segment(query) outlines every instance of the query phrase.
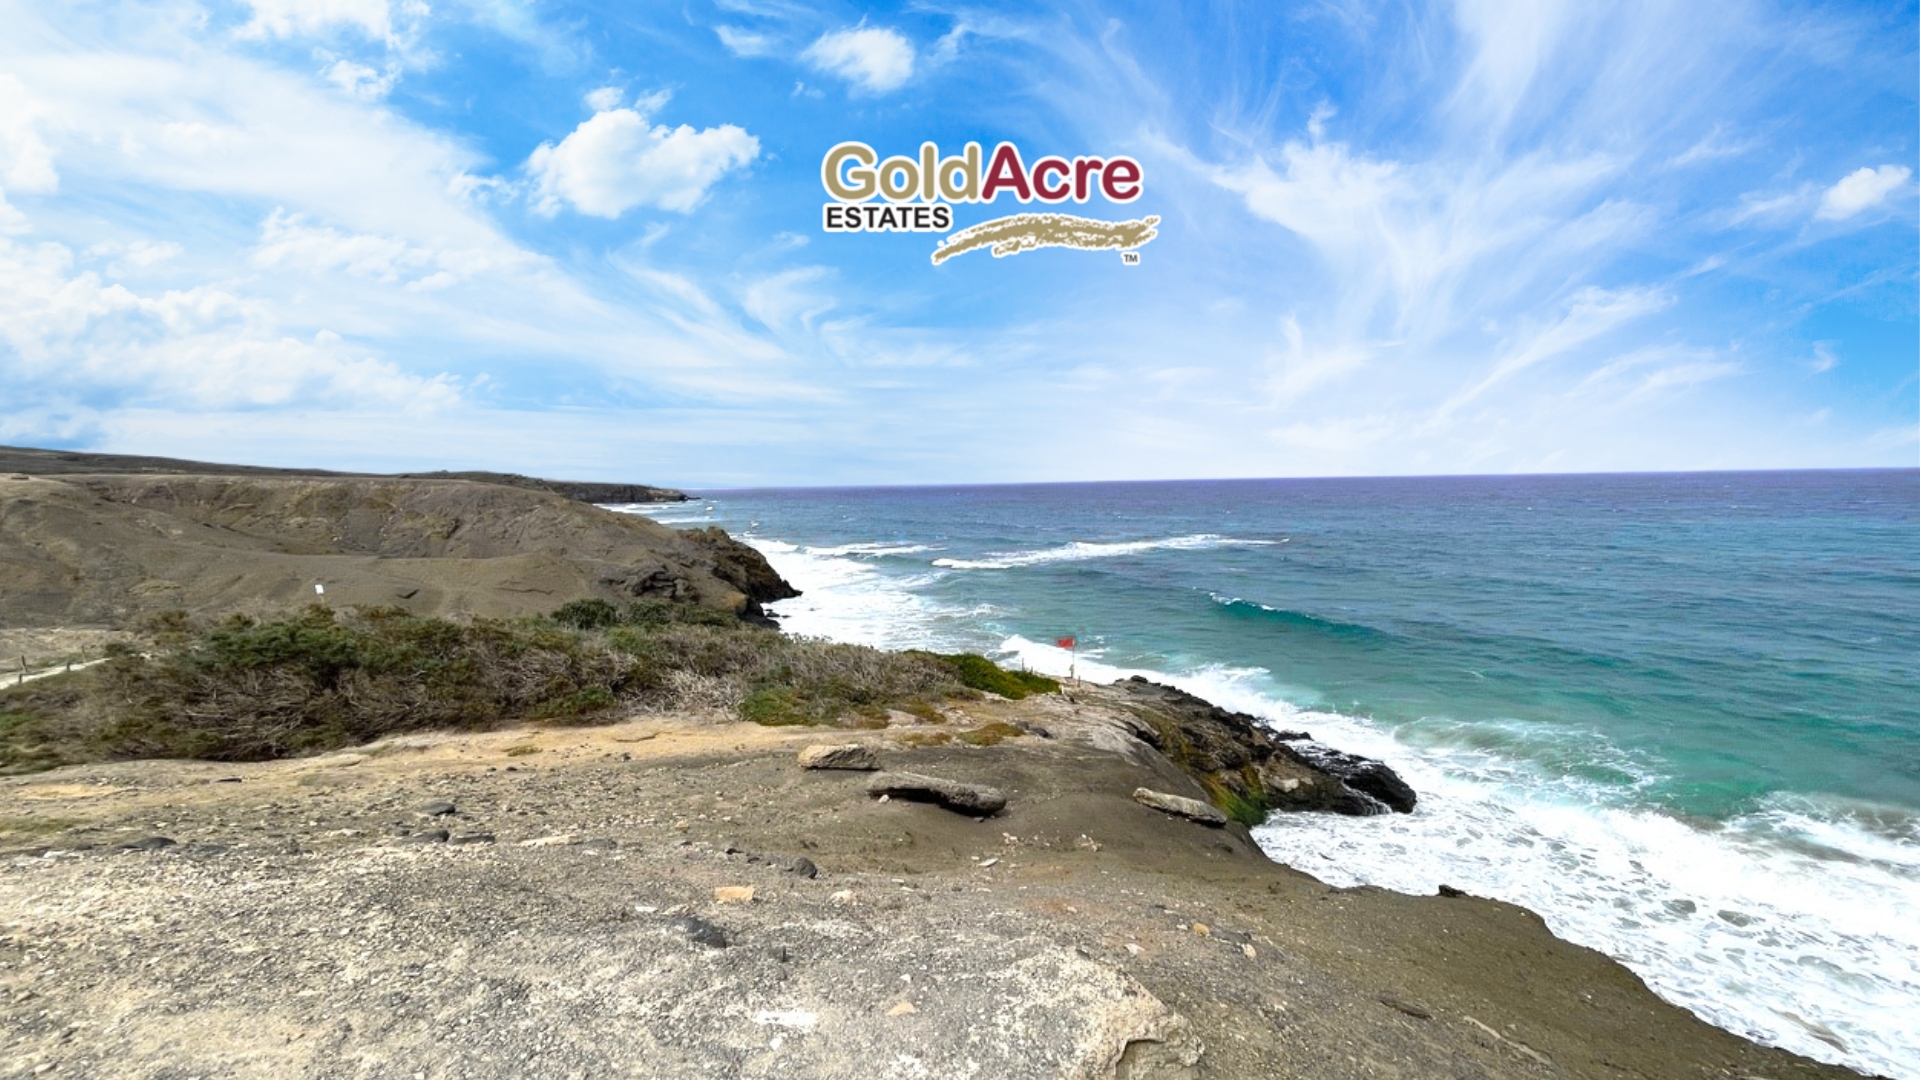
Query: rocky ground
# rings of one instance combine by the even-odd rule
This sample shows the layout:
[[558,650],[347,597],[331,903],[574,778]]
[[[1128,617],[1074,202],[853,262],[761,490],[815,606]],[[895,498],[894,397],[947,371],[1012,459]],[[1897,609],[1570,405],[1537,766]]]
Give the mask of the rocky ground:
[[[766,728],[696,715],[639,717],[611,726],[410,737],[331,756],[253,765],[139,761],[0,780],[0,1076],[281,1077],[1020,1077],[1791,1078],[1853,1075],[1740,1040],[1659,1001],[1618,964],[1554,938],[1531,913],[1489,900],[1333,889],[1262,857],[1240,825],[1206,825],[1137,802],[1139,788],[1196,800],[1207,793],[1145,739],[1120,690],[1080,687],[1065,694],[958,704],[940,724],[896,713],[883,731]],[[873,772],[801,768],[796,756],[812,743],[859,742],[883,768],[996,789],[1008,803],[994,816],[874,793]],[[982,747],[936,737],[964,729],[1008,734]]]

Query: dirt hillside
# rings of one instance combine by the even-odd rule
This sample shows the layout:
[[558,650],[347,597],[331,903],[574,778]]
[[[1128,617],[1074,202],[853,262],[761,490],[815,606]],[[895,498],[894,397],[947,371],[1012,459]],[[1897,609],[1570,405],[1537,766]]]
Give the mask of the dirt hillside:
[[737,613],[758,614],[760,603],[793,594],[757,553],[714,530],[681,533],[634,515],[617,514],[550,492],[473,481],[302,477],[78,474],[52,477],[0,475],[0,627],[120,626],[144,613],[174,609],[206,614],[279,612],[319,598],[334,606],[397,605],[422,614],[466,614],[498,617],[549,611],[570,600],[595,597],[618,603],[647,598],[679,600]]

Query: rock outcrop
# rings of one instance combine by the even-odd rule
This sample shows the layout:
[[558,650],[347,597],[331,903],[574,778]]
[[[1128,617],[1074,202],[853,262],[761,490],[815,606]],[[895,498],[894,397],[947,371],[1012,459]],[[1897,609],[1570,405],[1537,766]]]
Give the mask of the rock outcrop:
[[1195,696],[1136,676],[1113,685],[1138,723],[1135,734],[1200,782],[1215,805],[1239,820],[1256,820],[1269,810],[1315,810],[1361,816],[1414,810],[1417,793],[1384,763],[1318,745],[1304,732],[1275,732],[1250,715],[1227,710]]
[[748,600],[744,616],[771,623],[760,605],[799,596],[800,592],[778,574],[758,550],[735,539],[717,526],[683,531],[682,535],[705,552],[710,561],[709,568],[712,574],[740,591]]

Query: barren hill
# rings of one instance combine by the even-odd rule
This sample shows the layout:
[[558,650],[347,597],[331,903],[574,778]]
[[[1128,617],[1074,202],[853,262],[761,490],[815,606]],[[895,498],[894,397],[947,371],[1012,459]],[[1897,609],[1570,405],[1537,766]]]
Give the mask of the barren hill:
[[690,497],[678,490],[643,484],[551,480],[516,474],[473,470],[391,474],[369,474],[313,469],[294,469],[201,462],[182,459],[0,446],[0,474],[23,473],[39,476],[60,476],[93,473],[243,476],[288,478],[295,477],[413,479],[462,479],[549,492],[587,503],[618,503],[684,501]]
[[754,551],[717,530],[677,531],[637,516],[616,514],[550,491],[468,480],[323,476],[68,473],[50,476],[0,474],[0,626],[118,626],[145,612],[174,609],[206,614],[279,611],[320,597],[334,606],[397,605],[418,613],[508,616],[548,611],[570,600],[592,597],[618,602],[660,597],[757,617],[760,603],[795,594]]

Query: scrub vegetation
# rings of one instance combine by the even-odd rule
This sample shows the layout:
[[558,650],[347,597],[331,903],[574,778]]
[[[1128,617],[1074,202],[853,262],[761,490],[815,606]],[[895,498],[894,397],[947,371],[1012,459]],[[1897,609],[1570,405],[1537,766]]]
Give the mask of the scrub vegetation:
[[889,709],[938,718],[938,703],[990,691],[1012,699],[1059,688],[1052,679],[1003,669],[981,656],[886,651],[789,636],[708,608],[648,600],[623,608],[597,599],[568,603],[547,617],[461,620],[415,615],[398,608],[364,608],[342,613],[320,605],[271,621],[237,616],[207,623],[177,612],[157,616],[143,627],[138,646],[122,645],[100,665],[0,691],[0,772],[26,772],[86,761],[165,757],[234,761],[267,760],[345,747],[412,730],[489,730],[517,723],[590,724],[647,712],[712,711],[770,725],[884,726]]

